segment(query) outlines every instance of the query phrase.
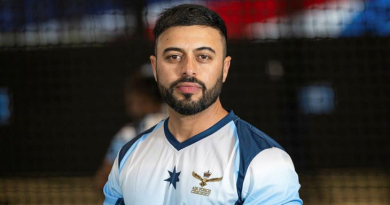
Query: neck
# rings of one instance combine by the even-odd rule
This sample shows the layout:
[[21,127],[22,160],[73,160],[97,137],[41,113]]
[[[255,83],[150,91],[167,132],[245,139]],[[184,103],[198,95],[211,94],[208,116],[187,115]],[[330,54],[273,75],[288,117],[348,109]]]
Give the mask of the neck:
[[227,115],[228,113],[222,106],[220,102],[219,97],[216,102],[208,108],[201,112],[194,115],[189,116],[180,114],[175,111],[169,107],[168,111],[170,117],[168,127],[170,131],[179,142],[183,142],[196,135],[206,130],[215,124]]

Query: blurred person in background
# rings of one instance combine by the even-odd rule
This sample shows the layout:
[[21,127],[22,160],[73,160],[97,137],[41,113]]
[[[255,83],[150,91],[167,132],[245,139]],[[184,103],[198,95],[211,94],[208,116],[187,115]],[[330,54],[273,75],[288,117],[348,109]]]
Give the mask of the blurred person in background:
[[135,72],[132,77],[127,80],[124,90],[124,98],[126,115],[132,120],[132,122],[123,126],[111,141],[110,145],[100,167],[95,175],[95,186],[99,193],[101,193],[106,182],[112,166],[117,155],[120,149],[128,142],[142,132],[155,125],[167,117],[167,114],[165,106],[159,94],[158,88],[155,85],[154,77],[144,77],[148,74],[142,74],[142,72]]

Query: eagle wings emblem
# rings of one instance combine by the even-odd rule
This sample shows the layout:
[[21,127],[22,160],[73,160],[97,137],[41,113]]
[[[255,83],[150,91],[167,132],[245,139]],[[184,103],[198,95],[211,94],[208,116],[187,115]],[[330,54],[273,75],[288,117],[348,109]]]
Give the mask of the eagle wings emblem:
[[[222,177],[218,178],[214,178],[208,179],[208,177],[206,176],[203,178],[199,175],[193,171],[192,174],[193,177],[201,181],[200,184],[201,187],[203,187],[207,185],[206,181],[207,182],[218,182],[222,180],[224,178]],[[209,176],[212,174],[207,175]]]

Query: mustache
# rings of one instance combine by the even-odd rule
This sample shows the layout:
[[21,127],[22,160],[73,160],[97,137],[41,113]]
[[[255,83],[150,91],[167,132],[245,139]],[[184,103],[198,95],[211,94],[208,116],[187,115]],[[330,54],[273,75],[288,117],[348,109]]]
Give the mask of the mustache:
[[178,85],[178,84],[187,82],[192,83],[197,83],[202,89],[204,92],[206,89],[206,88],[205,84],[201,81],[197,79],[194,77],[183,77],[175,81],[171,84],[170,89],[172,89]]

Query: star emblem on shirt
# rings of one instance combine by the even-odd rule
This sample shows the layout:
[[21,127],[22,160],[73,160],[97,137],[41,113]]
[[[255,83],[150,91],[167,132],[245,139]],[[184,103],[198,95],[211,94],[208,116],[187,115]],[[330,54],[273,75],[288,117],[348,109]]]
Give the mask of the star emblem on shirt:
[[170,177],[164,180],[165,181],[166,181],[173,185],[173,186],[176,190],[176,183],[179,182],[179,178],[180,172],[176,172],[176,165],[173,170],[173,172],[172,172],[168,170]]

